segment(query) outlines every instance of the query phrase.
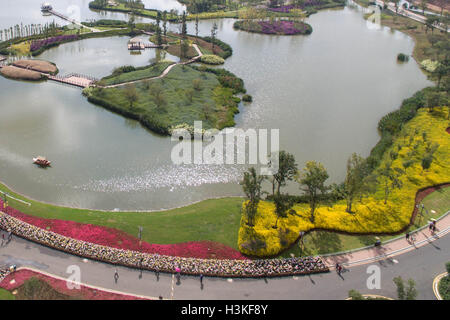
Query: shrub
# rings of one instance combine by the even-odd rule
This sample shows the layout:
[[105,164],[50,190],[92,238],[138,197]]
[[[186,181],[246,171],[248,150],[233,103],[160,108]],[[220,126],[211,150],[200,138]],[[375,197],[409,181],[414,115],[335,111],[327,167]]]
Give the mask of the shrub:
[[252,102],[252,96],[247,94],[245,94],[242,98],[243,101],[248,102]]
[[439,62],[438,61],[434,61],[430,59],[425,59],[427,60],[423,60],[421,63],[422,68],[429,72],[434,72],[439,64]]
[[447,273],[449,273],[450,275],[450,262],[447,262],[446,265],[446,269]]
[[405,54],[401,53],[399,53],[397,57],[397,61],[401,62],[405,62],[409,61],[409,56]]
[[213,65],[218,65],[226,63],[224,62],[226,61],[222,58],[216,55],[203,55],[200,61],[203,63]]

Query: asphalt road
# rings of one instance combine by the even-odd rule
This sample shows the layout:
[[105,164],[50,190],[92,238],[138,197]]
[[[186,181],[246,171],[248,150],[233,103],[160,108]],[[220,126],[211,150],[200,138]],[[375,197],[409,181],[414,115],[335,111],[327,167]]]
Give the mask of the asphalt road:
[[[223,299],[227,300],[236,299],[289,299],[344,299],[348,297],[348,290],[355,289],[364,294],[376,294],[396,298],[396,287],[391,279],[400,275],[404,279],[413,279],[416,283],[416,287],[418,291],[418,299],[435,299],[432,288],[432,282],[435,276],[445,271],[445,263],[450,261],[450,236],[448,235],[417,249],[389,259],[346,269],[340,278],[334,271],[327,273],[308,276],[260,279],[236,279],[204,278],[202,288],[198,277],[182,276],[180,283],[172,274],[163,274],[157,275],[153,272],[142,271],[133,269],[115,266],[85,259],[57,251],[16,237],[8,244],[0,248],[0,265],[17,265],[17,267],[31,267],[55,275],[63,277],[69,277],[67,270],[69,266],[76,265],[81,269],[81,283],[124,292],[154,297],[162,296],[166,299]],[[368,289],[367,284],[368,277],[367,268],[374,265],[380,268],[381,285],[379,289]],[[119,274],[118,282],[113,281],[116,268]]]

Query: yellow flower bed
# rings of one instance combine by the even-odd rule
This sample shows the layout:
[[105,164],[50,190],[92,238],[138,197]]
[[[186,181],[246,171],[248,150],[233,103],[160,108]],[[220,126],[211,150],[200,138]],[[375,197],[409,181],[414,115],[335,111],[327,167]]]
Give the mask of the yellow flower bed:
[[[345,201],[341,201],[331,207],[322,206],[316,211],[314,224],[309,221],[310,213],[308,204],[300,204],[293,207],[297,214],[278,219],[278,229],[271,228],[276,223],[275,207],[272,202],[261,201],[255,219],[255,226],[251,228],[247,226],[245,216],[241,220],[238,243],[240,251],[245,254],[256,256],[274,256],[294,243],[298,237],[300,231],[306,231],[316,228],[354,233],[392,233],[400,231],[409,224],[415,204],[415,196],[419,189],[450,181],[450,135],[445,131],[449,124],[447,117],[450,108],[436,108],[433,114],[421,108],[415,118],[407,123],[391,148],[385,154],[380,167],[389,159],[390,150],[398,151],[397,146],[402,145],[397,158],[391,166],[403,169],[402,164],[415,144],[419,144],[414,163],[401,178],[403,185],[402,189],[394,189],[389,196],[387,204],[384,204],[384,189],[379,184],[376,192],[368,198],[364,198],[362,202],[355,201],[353,214],[347,214]],[[426,152],[422,137],[423,131],[427,132],[427,141],[437,142],[440,146],[434,155],[434,159],[431,166],[428,170],[422,171],[421,160]],[[415,135],[414,142],[409,146],[409,137]],[[419,134],[414,135],[417,129]]]

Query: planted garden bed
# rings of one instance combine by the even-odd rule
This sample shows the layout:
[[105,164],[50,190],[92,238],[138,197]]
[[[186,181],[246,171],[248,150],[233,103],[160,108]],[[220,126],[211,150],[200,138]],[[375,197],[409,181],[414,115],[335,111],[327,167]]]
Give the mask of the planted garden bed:
[[273,21],[256,21],[253,20],[249,21],[238,21],[234,23],[234,28],[245,31],[249,32],[265,34],[276,35],[307,35],[312,33],[312,27],[308,24],[298,21],[279,20]]

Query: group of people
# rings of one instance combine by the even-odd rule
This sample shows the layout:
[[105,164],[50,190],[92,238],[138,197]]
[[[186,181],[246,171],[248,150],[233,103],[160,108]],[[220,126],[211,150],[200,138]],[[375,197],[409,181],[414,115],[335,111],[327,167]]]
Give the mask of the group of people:
[[324,272],[329,270],[320,257],[291,258],[283,259],[245,260],[229,260],[209,259],[187,258],[145,253],[109,247],[73,239],[35,226],[3,213],[0,213],[0,228],[4,230],[11,230],[14,234],[27,239],[53,248],[84,257],[116,264],[160,272],[179,273],[197,275],[237,277],[258,277],[292,275],[306,274]]

